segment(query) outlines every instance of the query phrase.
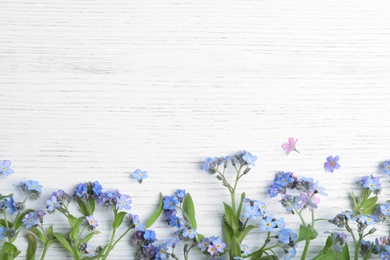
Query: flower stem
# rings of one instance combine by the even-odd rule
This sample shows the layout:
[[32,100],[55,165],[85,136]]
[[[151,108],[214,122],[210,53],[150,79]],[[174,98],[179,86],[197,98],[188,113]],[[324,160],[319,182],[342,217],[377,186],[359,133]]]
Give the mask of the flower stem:
[[306,240],[305,243],[305,245],[304,250],[302,255],[301,260],[305,260],[306,258],[307,253],[309,248],[310,242],[310,240]]
[[46,243],[45,245],[40,259],[43,260],[44,259],[46,254],[49,247]]

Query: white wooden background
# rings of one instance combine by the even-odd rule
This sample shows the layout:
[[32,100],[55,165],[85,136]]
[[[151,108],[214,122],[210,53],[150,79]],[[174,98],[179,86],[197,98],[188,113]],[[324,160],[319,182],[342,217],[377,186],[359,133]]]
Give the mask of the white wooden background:
[[[42,199],[34,205],[41,208],[52,191],[62,188],[70,192],[80,182],[99,180],[106,189],[117,189],[132,196],[133,204],[131,212],[146,220],[157,206],[159,191],[168,196],[179,187],[192,194],[196,207],[200,233],[207,235],[222,235],[220,222],[223,211],[222,201],[229,201],[228,192],[217,180],[200,169],[204,156],[223,156],[245,149],[258,156],[256,166],[240,184],[239,190],[247,192],[248,197],[263,200],[275,216],[289,218],[276,200],[267,197],[267,187],[277,171],[293,171],[296,175],[317,178],[327,189],[329,196],[323,198],[317,213],[318,217],[331,218],[343,209],[350,208],[348,193],[358,187],[354,182],[360,177],[372,173],[383,177],[383,190],[380,203],[389,198],[389,177],[379,173],[380,163],[390,158],[390,72],[390,2],[385,0],[371,1],[262,1],[178,0],[156,1],[102,1],[2,0],[0,4],[0,148],[0,160],[11,159],[15,174],[8,177],[0,176],[2,194],[15,192],[15,196],[21,196],[12,185],[31,179],[40,181],[44,188]],[[125,238],[116,248],[110,259],[134,259],[134,252]],[[341,169],[331,174],[324,171],[323,164],[328,155],[340,155]],[[290,135],[299,139],[297,145],[301,153],[284,154],[280,146]],[[108,241],[108,216],[100,212],[102,234],[96,238],[96,244]],[[336,230],[334,226],[324,226],[309,253],[313,256],[324,243],[323,230]],[[56,243],[48,252],[47,259],[70,259]],[[154,227],[161,242],[172,233],[161,219]],[[137,168],[147,170],[150,177],[140,185],[129,174]],[[46,220],[61,230],[66,220],[56,213]],[[287,225],[298,232],[298,217],[292,217]],[[248,243],[254,251],[260,233],[255,233]],[[21,236],[16,243],[24,249],[27,242]],[[377,236],[389,233],[386,227],[380,226]],[[199,253],[192,253],[192,259],[203,259]]]

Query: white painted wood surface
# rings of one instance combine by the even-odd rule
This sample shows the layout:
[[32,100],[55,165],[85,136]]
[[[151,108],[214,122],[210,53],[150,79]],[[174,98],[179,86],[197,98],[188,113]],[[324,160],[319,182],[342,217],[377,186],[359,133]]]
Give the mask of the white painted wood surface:
[[[241,191],[245,190],[249,197],[263,200],[274,214],[289,219],[275,199],[267,198],[267,187],[277,171],[294,171],[296,175],[317,178],[327,189],[329,196],[323,198],[317,213],[319,217],[330,218],[341,210],[350,208],[348,197],[350,190],[359,188],[354,183],[358,177],[372,173],[383,177],[383,191],[379,201],[384,202],[389,196],[389,178],[379,173],[380,163],[390,158],[390,15],[390,1],[214,1],[34,1],[0,1],[0,94],[1,123],[0,132],[0,160],[11,159],[15,174],[8,177],[0,176],[2,194],[16,191],[13,185],[23,180],[32,179],[40,181],[44,187],[43,199],[59,188],[71,191],[79,182],[99,180],[106,189],[117,189],[134,197],[132,211],[145,221],[154,211],[160,191],[167,195],[182,187],[192,194],[197,207],[199,230],[206,235],[221,235],[220,221],[223,211],[222,200],[228,201],[228,193],[217,180],[199,168],[204,157],[228,155],[245,148],[259,157],[255,168],[240,184]],[[125,238],[113,251],[111,259],[134,259],[134,251]],[[324,172],[323,163],[328,155],[340,155],[341,169],[332,174]],[[290,136],[299,138],[298,147],[301,153],[284,154],[280,146]],[[137,167],[148,171],[150,177],[141,185],[129,176]],[[70,259],[58,244],[49,250],[47,259]],[[162,220],[153,226],[162,241],[171,233]],[[107,216],[101,214],[102,233],[96,243],[108,240]],[[323,245],[325,236],[321,233],[310,252],[312,256]],[[65,220],[58,215],[48,216],[60,228]],[[291,218],[288,226],[298,231],[298,218]],[[254,247],[260,233],[256,233],[248,243]],[[27,244],[22,236],[16,243],[23,249]],[[375,235],[389,234],[384,225]],[[200,254],[193,253],[191,259],[203,259]]]

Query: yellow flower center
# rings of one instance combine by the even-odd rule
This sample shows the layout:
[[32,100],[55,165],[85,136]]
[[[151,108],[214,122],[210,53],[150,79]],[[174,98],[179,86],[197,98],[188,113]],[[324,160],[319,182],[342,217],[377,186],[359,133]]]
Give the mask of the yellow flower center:
[[268,223],[267,221],[266,226],[269,227],[270,225],[269,221]]
[[388,170],[390,170],[390,165],[389,165],[385,168]]
[[6,167],[4,166],[2,166],[2,170],[6,170]]
[[333,167],[335,164],[333,161],[329,163],[331,164],[330,165]]

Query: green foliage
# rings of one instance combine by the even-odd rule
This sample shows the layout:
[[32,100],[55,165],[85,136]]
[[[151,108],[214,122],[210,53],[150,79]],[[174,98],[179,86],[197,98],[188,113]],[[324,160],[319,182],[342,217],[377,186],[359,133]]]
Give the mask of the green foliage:
[[160,194],[159,205],[157,210],[146,223],[146,228],[150,228],[155,222],[159,217],[161,214],[163,210],[163,196],[161,192]]

